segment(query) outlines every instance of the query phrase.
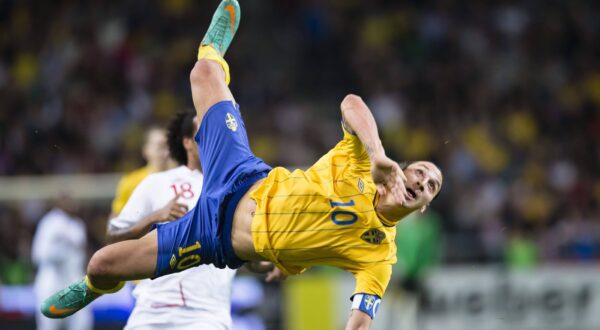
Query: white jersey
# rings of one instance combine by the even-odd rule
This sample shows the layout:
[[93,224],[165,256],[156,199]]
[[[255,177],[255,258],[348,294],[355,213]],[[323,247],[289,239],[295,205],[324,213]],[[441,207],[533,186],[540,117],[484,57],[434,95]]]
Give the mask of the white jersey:
[[[177,329],[191,328],[200,329],[231,329],[230,301],[232,281],[236,270],[226,269],[219,269],[211,265],[201,265],[178,273],[139,282],[133,292],[136,299],[136,305],[126,325],[127,330],[172,328]],[[182,193],[179,202],[186,204],[190,210],[195,207],[202,187],[203,177],[199,171],[191,170],[184,165],[173,169],[148,175],[135,189],[120,214],[108,223],[114,228],[121,229],[130,227],[151,213],[165,206],[178,193]]]
[[[47,297],[74,282],[83,278],[85,269],[87,253],[86,247],[87,237],[85,226],[82,220],[71,216],[59,208],[54,208],[40,220],[32,244],[32,260],[37,266],[37,272],[34,284],[34,288],[38,305]],[[54,320],[44,317],[38,312],[36,316],[38,329],[58,329],[66,325],[68,329],[92,329],[92,317],[90,309],[84,309],[71,318],[62,320]]]

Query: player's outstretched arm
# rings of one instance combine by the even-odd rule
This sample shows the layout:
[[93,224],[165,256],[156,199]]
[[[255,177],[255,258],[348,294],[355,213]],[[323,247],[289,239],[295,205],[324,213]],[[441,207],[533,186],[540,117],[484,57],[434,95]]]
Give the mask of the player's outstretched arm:
[[378,134],[378,131],[374,117],[366,104],[359,96],[348,94],[341,103],[341,111],[345,128],[351,133],[356,134],[362,143],[368,155],[371,162],[371,172],[374,182],[377,186],[378,193],[384,198],[387,204],[396,205],[403,205],[406,193],[404,185],[405,177],[401,169],[397,163],[386,156],[385,152]]
[[370,110],[361,97],[349,93],[343,100],[341,104],[341,110],[345,128],[351,133],[357,135],[364,146],[371,160],[385,156],[385,152],[378,134],[378,131],[375,120]]
[[139,238],[146,234],[150,229],[154,223],[160,222],[160,215],[161,209],[145,217],[133,226],[125,228],[118,228],[110,224],[108,226],[106,233],[106,242],[109,244],[126,240],[135,239]]
[[[140,238],[149,232],[153,225],[158,223],[177,220],[182,217],[187,213],[188,209],[187,205],[176,202],[181,195],[181,192],[173,198],[162,208],[147,215],[140,220],[128,227],[122,228],[117,227],[109,223],[107,230],[106,237],[108,243],[113,243],[126,240]],[[118,218],[115,220],[118,222]]]
[[345,328],[347,330],[358,330],[369,329],[371,324],[372,320],[369,315],[359,310],[352,310],[348,321]]

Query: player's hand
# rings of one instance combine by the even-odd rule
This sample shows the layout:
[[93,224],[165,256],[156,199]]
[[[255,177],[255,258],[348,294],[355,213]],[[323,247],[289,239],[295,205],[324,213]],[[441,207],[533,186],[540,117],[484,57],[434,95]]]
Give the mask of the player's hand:
[[281,281],[286,280],[288,276],[283,273],[279,268],[275,267],[271,271],[267,273],[267,275],[265,279],[266,282]]
[[245,264],[245,265],[248,270],[255,273],[259,273],[264,274],[269,272],[273,270],[275,267],[273,263],[266,261],[250,261]]
[[384,155],[375,156],[371,161],[371,174],[378,191],[379,195],[387,200],[392,200],[395,205],[403,205],[405,201],[406,189],[404,184],[406,178],[400,166],[394,161]]
[[187,205],[177,202],[177,201],[181,196],[181,191],[162,208],[158,212],[158,222],[172,221],[180,218],[184,216],[188,211]]

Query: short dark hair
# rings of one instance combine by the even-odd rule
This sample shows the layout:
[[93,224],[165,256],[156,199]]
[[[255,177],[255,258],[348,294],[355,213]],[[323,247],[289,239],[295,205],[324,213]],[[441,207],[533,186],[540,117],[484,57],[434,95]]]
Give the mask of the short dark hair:
[[195,127],[194,122],[195,112],[189,111],[179,111],[170,122],[168,126],[167,136],[169,149],[171,157],[178,163],[181,165],[186,165],[188,160],[186,151],[183,145],[183,137],[193,138]]

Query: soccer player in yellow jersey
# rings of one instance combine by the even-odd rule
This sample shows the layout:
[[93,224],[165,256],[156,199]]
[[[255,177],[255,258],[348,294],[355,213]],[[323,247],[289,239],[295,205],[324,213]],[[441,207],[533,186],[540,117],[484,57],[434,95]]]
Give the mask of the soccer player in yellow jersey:
[[157,127],[151,127],[145,134],[145,140],[142,149],[142,154],[147,163],[147,165],[128,173],[121,178],[117,186],[116,193],[111,205],[111,219],[120,213],[136,186],[147,176],[152,173],[162,171],[167,169],[169,164],[169,153],[167,143],[166,133],[164,129]]
[[223,57],[239,24],[240,8],[236,0],[223,0],[217,10],[199,49],[198,60],[190,75],[193,100],[201,125],[196,135],[204,176],[203,190],[195,208],[179,220],[161,225],[140,239],[119,242],[97,251],[90,261],[86,277],[47,299],[40,308],[47,317],[61,318],[73,314],[101,295],[119,290],[123,281],[165,275],[205,263],[211,263],[218,267],[236,268],[248,261],[272,261],[277,267],[269,274],[269,278],[298,274],[315,265],[331,265],[351,272],[356,278],[355,291],[351,294],[352,304],[347,329],[368,329],[391,277],[391,265],[396,262],[395,224],[408,214],[425,208],[440,191],[443,179],[440,171],[432,162],[422,161],[412,163],[402,170],[398,164],[387,157],[379,138],[376,124],[366,104],[357,96],[349,95],[341,102],[343,138],[334,148],[307,170],[290,172],[283,168],[273,169],[251,153],[240,111],[227,85],[229,81],[229,68]]

